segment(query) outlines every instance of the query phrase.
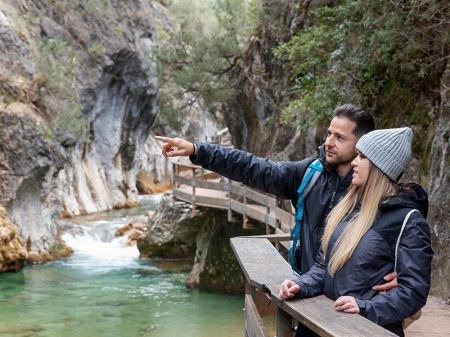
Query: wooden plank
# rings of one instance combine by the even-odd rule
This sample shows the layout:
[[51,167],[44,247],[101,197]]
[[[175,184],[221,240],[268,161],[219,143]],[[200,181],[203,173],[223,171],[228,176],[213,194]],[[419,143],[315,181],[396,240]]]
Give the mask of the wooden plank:
[[246,293],[245,298],[245,326],[246,336],[251,337],[268,337],[264,327],[263,322],[255,304],[252,297]]
[[289,233],[278,233],[276,234],[257,235],[251,236],[243,236],[241,237],[254,238],[263,238],[267,239],[271,242],[278,242],[285,241],[289,241],[291,240],[290,235]]
[[349,314],[334,310],[334,302],[323,295],[310,298],[282,301],[278,298],[279,284],[266,285],[266,288],[269,289],[272,295],[272,300],[276,303],[278,307],[321,336],[334,337],[345,337],[349,336],[360,337],[372,336],[387,337],[394,337],[396,335],[359,315]]
[[231,193],[244,197],[262,205],[266,206],[270,206],[272,208],[276,208],[276,202],[275,198],[271,195],[262,193],[248,187],[240,183],[232,182],[231,187]]
[[277,307],[277,323],[276,332],[277,330],[276,336],[285,337],[292,337],[292,317],[284,311],[281,308]]
[[[287,240],[289,241],[283,241],[279,242],[280,245],[287,250],[289,250],[292,244],[292,240]],[[280,229],[275,229],[275,234],[281,235],[285,235],[289,233],[286,233]],[[290,234],[289,235],[290,237]]]
[[180,172],[183,171],[194,168],[203,168],[199,165],[197,165],[190,163],[185,162],[183,163],[177,162],[173,162],[173,164],[179,167]]
[[223,182],[206,181],[200,180],[196,180],[194,185],[192,179],[192,177],[187,177],[174,175],[174,181],[179,183],[183,185],[191,186],[195,185],[196,187],[201,188],[215,190],[221,191],[225,191],[225,187]]
[[[195,198],[195,202],[197,206],[211,207],[214,208],[222,209],[226,209],[228,208],[226,204],[227,200],[226,199],[222,199],[215,197],[211,197],[200,195],[196,195]],[[192,194],[182,191],[178,189],[174,189],[173,194],[176,198],[184,201],[190,203],[192,202]]]
[[355,315],[339,312],[334,309],[333,301],[322,295],[312,298],[281,301],[278,297],[279,285],[286,279],[292,277],[292,271],[289,265],[281,256],[267,239],[257,238],[238,238],[231,238],[231,245],[235,253],[239,263],[250,285],[271,293],[271,297],[277,306],[303,324],[322,336],[332,336],[336,337],[351,336],[359,337],[366,336],[395,336],[395,335],[372,322],[359,315]]
[[200,195],[196,195],[196,202],[197,204],[208,205],[211,207],[218,208],[228,208],[227,205],[227,200],[218,198]]
[[261,290],[266,283],[273,284],[279,284],[286,279],[292,277],[292,269],[275,248],[267,239],[255,238],[236,237],[231,239],[231,246],[244,273],[250,285],[255,286]]
[[198,174],[196,176],[196,180],[202,180],[213,179],[217,179],[221,177],[223,177],[222,176],[214,172],[209,171],[205,171],[208,173]]
[[255,293],[253,297],[254,301],[255,304],[261,317],[272,316],[270,315],[275,315],[277,311],[277,307],[274,302],[272,302],[270,294],[268,294],[256,288],[253,289],[255,289]]
[[275,227],[276,221],[275,217],[272,215],[268,215],[266,218],[265,207],[259,205],[251,204],[245,204],[235,200],[231,200],[230,203],[232,210],[238,213],[247,215],[247,216],[260,222],[268,224],[273,227]]

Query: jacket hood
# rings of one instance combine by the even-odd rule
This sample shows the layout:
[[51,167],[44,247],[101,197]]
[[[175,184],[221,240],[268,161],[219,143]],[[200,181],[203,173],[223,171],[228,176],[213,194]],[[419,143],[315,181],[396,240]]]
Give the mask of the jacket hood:
[[388,199],[382,203],[381,208],[384,211],[392,208],[396,208],[403,207],[417,209],[422,215],[425,219],[427,217],[428,209],[428,195],[424,188],[417,184],[413,183],[409,183],[401,186],[401,191],[395,196]]

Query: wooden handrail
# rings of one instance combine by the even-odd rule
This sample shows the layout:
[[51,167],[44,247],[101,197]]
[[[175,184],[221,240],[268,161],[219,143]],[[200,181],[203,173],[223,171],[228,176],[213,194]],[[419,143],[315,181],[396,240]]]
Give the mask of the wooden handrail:
[[[189,164],[175,162],[173,172],[177,172],[174,176],[173,180],[175,184],[174,195],[175,197],[193,204],[193,214],[195,211],[195,206],[197,205],[228,210],[228,218],[231,222],[231,212],[233,211],[243,215],[244,227],[246,226],[249,218],[253,219],[266,224],[270,228],[284,232],[289,232],[294,223],[294,215],[278,207],[278,199],[269,194],[263,193],[237,182],[231,181],[225,178],[217,181],[219,175],[210,171],[204,170],[200,166]],[[227,196],[222,198],[202,196],[197,193],[198,189],[226,192]],[[189,196],[188,191],[183,191],[178,187],[181,185],[190,186],[193,196]],[[180,175],[178,172],[188,173],[190,169],[193,175],[187,176],[186,174]],[[264,210],[258,209],[257,205],[264,206]],[[201,174],[196,174],[196,169],[201,169]],[[265,230],[269,235],[269,229]],[[239,201],[241,198],[243,202]]]
[[267,315],[267,310],[262,310],[256,305],[259,296],[265,296],[275,307],[273,313],[277,315],[277,336],[293,336],[292,328],[295,321],[299,322],[312,330],[320,336],[334,337],[353,336],[358,337],[369,336],[392,337],[396,335],[359,315],[354,315],[336,311],[332,301],[323,295],[311,298],[282,301],[278,296],[279,285],[286,279],[291,278],[292,270],[290,266],[268,240],[262,237],[237,237],[231,239],[231,245],[246,279],[246,320],[251,320],[244,325],[252,331],[246,331],[246,336],[265,336],[265,330],[260,316]]

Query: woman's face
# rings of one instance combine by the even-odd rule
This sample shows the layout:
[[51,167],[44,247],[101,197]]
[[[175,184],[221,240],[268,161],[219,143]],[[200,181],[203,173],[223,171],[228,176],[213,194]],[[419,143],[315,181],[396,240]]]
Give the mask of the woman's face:
[[352,183],[353,184],[359,187],[362,187],[366,182],[368,178],[369,173],[370,163],[368,159],[361,153],[358,150],[358,154],[356,158],[351,163],[353,168]]

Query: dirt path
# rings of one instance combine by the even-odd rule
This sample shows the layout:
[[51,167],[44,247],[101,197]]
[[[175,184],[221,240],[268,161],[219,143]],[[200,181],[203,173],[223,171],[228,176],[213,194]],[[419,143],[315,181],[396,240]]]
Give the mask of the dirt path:
[[450,306],[443,301],[435,297],[430,296],[425,307],[424,307],[421,318],[406,329],[406,337],[450,337]]

